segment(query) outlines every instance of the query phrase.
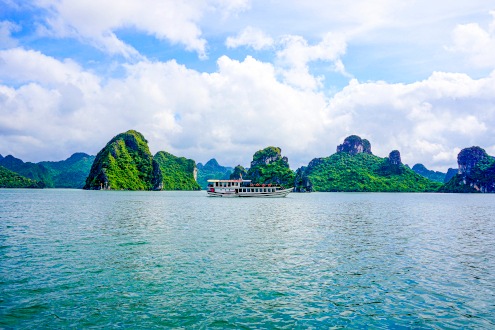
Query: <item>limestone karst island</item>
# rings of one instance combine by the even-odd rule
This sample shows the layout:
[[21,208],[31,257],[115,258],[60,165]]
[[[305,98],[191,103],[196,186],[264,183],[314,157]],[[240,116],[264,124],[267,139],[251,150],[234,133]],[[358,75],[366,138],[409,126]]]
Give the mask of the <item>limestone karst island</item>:
[[237,179],[241,177],[250,180],[255,184],[271,184],[294,188],[295,192],[433,192],[456,193],[495,193],[495,157],[488,155],[484,149],[478,146],[474,146],[462,149],[458,156],[458,169],[449,169],[446,174],[429,170],[421,164],[415,164],[412,168],[402,163],[399,150],[392,150],[388,157],[382,158],[373,154],[370,142],[355,135],[348,136],[332,155],[311,160],[308,165],[294,171],[290,168],[288,158],[283,156],[280,148],[271,146],[255,152],[249,167],[238,165],[233,168],[221,165],[213,158],[203,165],[191,159],[176,156],[163,150],[151,155],[146,138],[134,129],[114,136],[95,157],[84,153],[76,153],[64,161],[52,162],[47,161],[36,163],[25,162],[10,155],[4,157],[0,154],[0,188],[78,188],[93,190],[193,190],[206,189],[208,179]]

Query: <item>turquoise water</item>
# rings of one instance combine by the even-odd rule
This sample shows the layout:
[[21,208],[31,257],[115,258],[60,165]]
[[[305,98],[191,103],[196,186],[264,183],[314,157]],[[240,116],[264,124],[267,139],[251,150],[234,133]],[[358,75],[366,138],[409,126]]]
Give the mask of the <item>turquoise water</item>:
[[275,328],[279,329],[338,328],[495,328],[495,195],[348,193],[291,194],[285,199],[227,199],[206,197],[204,192],[114,192],[67,190],[14,190],[0,190],[0,328],[30,329],[49,328]]

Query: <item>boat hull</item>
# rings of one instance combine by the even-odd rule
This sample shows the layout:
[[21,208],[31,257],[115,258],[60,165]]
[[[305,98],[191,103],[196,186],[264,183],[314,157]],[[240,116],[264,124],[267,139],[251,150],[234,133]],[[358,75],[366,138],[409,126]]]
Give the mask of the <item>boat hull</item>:
[[246,197],[269,198],[277,198],[286,197],[289,193],[293,191],[293,188],[283,189],[272,192],[217,192],[207,191],[209,197],[225,197],[229,198],[234,197]]

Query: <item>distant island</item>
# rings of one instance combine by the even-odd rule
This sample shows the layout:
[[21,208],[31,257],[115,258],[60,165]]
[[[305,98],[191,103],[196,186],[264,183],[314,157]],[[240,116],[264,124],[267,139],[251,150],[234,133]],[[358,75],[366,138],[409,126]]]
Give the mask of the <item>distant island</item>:
[[313,159],[308,165],[297,170],[295,189],[302,192],[320,191],[365,192],[432,192],[438,190],[442,184],[431,180],[416,173],[402,163],[399,150],[392,150],[387,158],[383,158],[373,155],[370,142],[355,135],[346,138],[342,144],[337,147],[337,152],[329,157]]
[[[84,153],[75,153],[66,160],[55,162],[46,161],[37,163],[25,162],[11,155],[4,157],[0,156],[0,169],[6,169],[16,173],[26,179],[29,179],[25,185],[15,187],[38,188],[82,188],[84,184],[94,160],[96,156],[91,156]],[[11,187],[9,183],[3,179],[0,179],[0,187]],[[35,182],[35,185],[31,184],[31,181]]]
[[327,157],[312,159],[309,164],[294,171],[290,169],[288,158],[283,156],[279,147],[270,146],[255,152],[249,168],[238,165],[234,168],[222,166],[213,158],[203,165],[185,157],[179,157],[165,151],[159,151],[153,156],[143,135],[134,129],[117,135],[108,142],[95,157],[82,153],[75,153],[66,160],[55,162],[26,163],[10,155],[4,157],[0,154],[0,188],[73,188],[93,190],[195,190],[206,189],[207,179],[248,179],[255,183],[266,184],[270,183],[294,188],[298,192],[408,192],[491,193],[495,192],[495,157],[488,155],[482,147],[475,146],[463,149],[458,156],[458,169],[450,169],[445,173],[428,170],[423,164],[415,164],[412,168],[402,163],[400,152],[396,150],[391,151],[388,157],[383,158],[373,155],[370,142],[356,135],[349,136],[337,148],[335,153]]

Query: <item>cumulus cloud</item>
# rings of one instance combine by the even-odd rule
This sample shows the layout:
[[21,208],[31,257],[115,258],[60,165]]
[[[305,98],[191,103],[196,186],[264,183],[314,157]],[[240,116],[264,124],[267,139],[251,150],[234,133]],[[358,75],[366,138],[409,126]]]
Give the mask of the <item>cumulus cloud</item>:
[[226,40],[226,46],[229,48],[236,48],[242,46],[247,46],[257,50],[265,49],[271,47],[275,41],[271,37],[266,34],[261,30],[249,26],[244,29],[235,37],[228,37]]
[[282,72],[286,82],[294,86],[305,89],[315,89],[322,86],[322,76],[315,76],[310,73],[309,66],[310,62],[321,60],[333,63],[333,70],[349,77],[345,70],[340,57],[345,54],[347,44],[344,37],[333,33],[327,33],[318,44],[310,45],[302,36],[288,35],[281,39],[281,49],[277,53],[278,62],[285,68]]
[[9,48],[17,46],[17,40],[13,38],[12,38],[11,34],[14,32],[20,31],[20,26],[12,22],[8,21],[0,21],[0,49],[5,48]]
[[184,45],[186,49],[197,52],[201,58],[206,56],[206,40],[202,37],[202,33],[199,23],[204,13],[218,10],[227,15],[247,8],[246,0],[240,0],[232,2],[220,0],[214,0],[202,2],[191,0],[184,1],[164,0],[131,0],[127,1],[67,0],[54,1],[50,0],[39,0],[39,5],[49,11],[50,15],[40,29],[40,33],[60,37],[76,37],[111,54],[118,54],[127,57],[139,57],[137,50],[119,39],[116,34],[117,30],[123,28],[134,28],[157,38]]
[[[383,82],[360,82],[354,79],[342,90],[331,97],[318,90],[300,88],[280,79],[279,67],[248,56],[242,62],[223,56],[218,59],[216,72],[209,73],[199,72],[173,61],[161,62],[142,61],[124,66],[125,73],[121,78],[103,79],[68,60],[61,61],[35,51],[18,48],[0,52],[0,81],[16,80],[16,87],[0,85],[0,152],[4,155],[11,153],[27,161],[60,160],[78,151],[96,154],[113,135],[131,128],[141,131],[149,141],[152,152],[163,150],[204,162],[215,156],[222,164],[248,166],[254,151],[270,145],[280,146],[294,168],[306,164],[313,158],[333,154],[337,145],[348,135],[357,134],[371,141],[374,154],[384,157],[393,149],[401,150],[403,161],[410,164],[421,162],[431,168],[443,170],[456,165],[456,156],[460,148],[477,145],[494,151],[495,137],[491,130],[495,125],[495,73],[481,79],[472,79],[469,75],[437,72],[425,80],[408,84],[394,84]],[[325,56],[303,54],[305,60]]]
[[372,142],[374,151],[378,154],[384,156],[392,149],[399,149],[406,163],[422,162],[440,169],[456,165],[456,151],[460,148],[476,145],[490,148],[495,142],[495,137],[488,128],[495,126],[495,98],[487,95],[495,91],[495,78],[493,74],[486,78],[475,80],[464,74],[440,73],[434,73],[426,80],[410,84],[390,84],[383,82],[360,83],[355,81],[334,96],[329,107],[336,112],[352,114],[348,117],[347,127],[364,135]]
[[493,18],[487,30],[485,29],[477,23],[472,23],[459,25],[453,30],[452,37],[453,45],[447,48],[451,51],[461,53],[466,55],[473,66],[484,68],[495,68],[495,11],[490,12]]

